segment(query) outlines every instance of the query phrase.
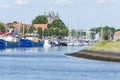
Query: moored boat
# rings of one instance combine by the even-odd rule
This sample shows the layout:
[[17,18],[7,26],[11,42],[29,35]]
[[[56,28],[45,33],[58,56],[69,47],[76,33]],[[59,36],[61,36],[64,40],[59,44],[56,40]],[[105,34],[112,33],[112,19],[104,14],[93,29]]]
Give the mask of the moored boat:
[[32,47],[33,45],[32,46],[32,41],[27,39],[20,39],[20,43],[19,46],[22,47]]
[[2,49],[6,48],[6,44],[5,40],[1,39],[0,40],[0,49]]
[[50,46],[49,40],[44,40],[44,44],[43,47],[51,47],[51,44]]

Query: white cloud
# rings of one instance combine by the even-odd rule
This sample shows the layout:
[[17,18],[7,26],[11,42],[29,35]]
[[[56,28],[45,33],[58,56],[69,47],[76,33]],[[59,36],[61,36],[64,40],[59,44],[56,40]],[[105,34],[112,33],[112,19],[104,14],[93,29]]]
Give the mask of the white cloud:
[[72,3],[72,0],[55,0],[56,4],[61,5],[68,5]]
[[97,3],[100,4],[104,4],[108,2],[108,0],[97,0]]
[[15,0],[15,4],[18,5],[27,5],[28,4],[28,0]]

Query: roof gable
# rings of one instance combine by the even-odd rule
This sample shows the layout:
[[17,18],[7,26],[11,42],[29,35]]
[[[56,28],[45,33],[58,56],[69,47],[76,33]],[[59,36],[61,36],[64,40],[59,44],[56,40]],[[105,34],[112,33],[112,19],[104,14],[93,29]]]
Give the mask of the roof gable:
[[35,24],[33,25],[36,29],[40,27],[41,28],[43,29],[41,30],[45,30],[47,28],[47,24]]
[[120,36],[120,31],[116,31],[118,32],[115,32],[115,36],[116,35]]

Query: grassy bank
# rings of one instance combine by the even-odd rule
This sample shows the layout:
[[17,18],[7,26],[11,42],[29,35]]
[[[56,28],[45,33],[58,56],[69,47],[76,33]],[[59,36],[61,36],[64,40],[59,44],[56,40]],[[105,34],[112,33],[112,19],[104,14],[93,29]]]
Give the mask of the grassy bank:
[[104,41],[98,42],[90,46],[89,46],[85,49],[77,52],[66,54],[66,55],[70,56],[83,58],[95,60],[109,61],[120,62],[120,40],[116,40],[118,41]]
[[92,45],[87,47],[86,49],[88,50],[101,51],[107,51],[116,52],[120,52],[120,40],[116,40],[118,41],[104,41],[98,42]]

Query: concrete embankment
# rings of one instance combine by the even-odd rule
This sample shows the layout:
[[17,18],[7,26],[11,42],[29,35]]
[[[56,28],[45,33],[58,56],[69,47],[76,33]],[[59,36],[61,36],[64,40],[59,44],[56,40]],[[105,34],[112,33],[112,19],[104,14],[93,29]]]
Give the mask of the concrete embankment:
[[119,62],[120,62],[120,52],[115,52],[103,51],[99,51],[85,50],[81,50],[81,51],[73,53],[65,54],[69,56],[70,56],[83,58],[97,60],[106,61]]

